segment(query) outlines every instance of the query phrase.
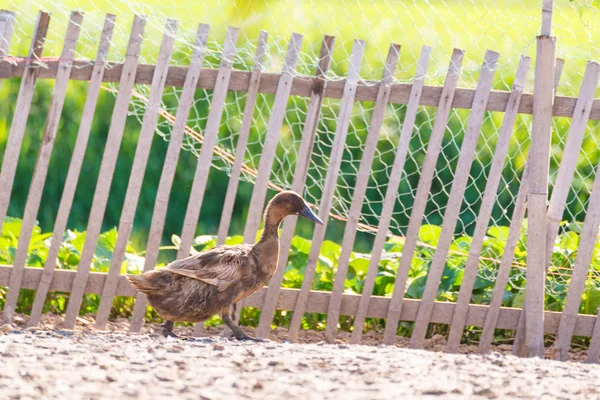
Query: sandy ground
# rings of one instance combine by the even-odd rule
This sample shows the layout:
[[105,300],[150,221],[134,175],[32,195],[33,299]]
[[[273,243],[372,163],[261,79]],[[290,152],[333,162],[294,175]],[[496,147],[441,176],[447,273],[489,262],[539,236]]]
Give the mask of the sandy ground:
[[220,337],[197,338],[193,340],[167,339],[152,333],[131,334],[121,331],[105,331],[101,332],[29,329],[11,327],[0,332],[0,398],[5,399],[224,399],[294,399],[390,399],[394,398],[437,399],[496,399],[530,398],[543,399],[600,398],[600,365],[590,365],[573,362],[564,363],[537,359],[521,359],[495,352],[486,356],[471,354],[450,355],[438,352],[410,350],[395,346],[379,346],[313,343],[292,344],[273,341],[261,343],[231,341]]

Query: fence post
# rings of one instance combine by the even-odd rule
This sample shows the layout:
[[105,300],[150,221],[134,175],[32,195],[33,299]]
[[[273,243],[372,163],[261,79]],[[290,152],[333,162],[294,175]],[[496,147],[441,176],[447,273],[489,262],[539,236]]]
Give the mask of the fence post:
[[525,344],[526,356],[544,358],[544,344],[543,340],[544,326],[544,302],[545,280],[546,217],[550,151],[552,124],[553,92],[555,52],[555,38],[550,36],[551,30],[553,0],[544,0],[542,7],[542,24],[541,35],[537,37],[537,47],[533,106],[532,137],[530,149],[531,169],[531,177],[528,196],[529,204],[528,244],[526,282],[525,317],[526,327]]

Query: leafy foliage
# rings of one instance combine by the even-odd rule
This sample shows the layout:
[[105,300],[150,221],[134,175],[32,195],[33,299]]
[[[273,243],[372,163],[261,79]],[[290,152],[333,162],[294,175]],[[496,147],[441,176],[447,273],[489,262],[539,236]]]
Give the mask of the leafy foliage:
[[[571,271],[568,267],[574,263],[579,243],[580,224],[565,225],[554,247],[553,264],[547,278],[546,307],[550,310],[560,311],[564,305],[566,291]],[[500,260],[502,256],[508,235],[508,227],[492,227],[485,238],[471,302],[478,304],[486,304],[490,301]],[[434,225],[423,225],[420,229],[418,246],[410,268],[406,290],[406,297],[416,299],[421,298],[427,279],[427,275],[442,229]],[[439,301],[456,301],[460,287],[471,241],[471,237],[461,236],[453,240],[437,295]],[[403,238],[391,237],[385,244],[375,281],[373,296],[391,296],[404,244]],[[524,300],[524,274],[527,255],[525,229],[522,229],[522,237],[517,247],[503,301],[504,306],[522,307]],[[286,288],[301,288],[312,241],[296,235],[292,241],[282,286]],[[321,249],[312,288],[316,290],[331,291],[341,251],[341,245],[326,239]],[[55,268],[64,269],[77,269],[87,233],[69,230],[64,234]],[[370,260],[370,254],[352,252],[344,287],[347,293],[361,294],[363,290]],[[4,223],[0,240],[0,264],[13,264],[21,228],[21,220],[8,217]],[[113,228],[101,234],[91,266],[91,271],[106,272],[109,268],[117,237],[117,231]],[[29,248],[26,264],[31,267],[44,267],[51,239],[51,233],[42,233],[40,227],[36,225]],[[594,280],[588,280],[579,312],[594,314],[600,304],[600,289]],[[129,245],[121,269],[121,274],[137,274],[141,272],[144,261],[143,253]],[[45,311],[64,312],[68,294],[51,293]],[[130,316],[134,301],[128,298],[116,298],[112,316]],[[303,323],[304,329],[325,329],[326,315],[306,314]],[[194,251],[203,251],[216,246],[216,236],[202,235],[194,239]],[[18,312],[28,312],[33,301],[34,291],[22,290]],[[86,294],[82,314],[95,312],[99,303],[99,296]],[[260,315],[260,310],[246,309],[242,315],[242,324],[257,325]],[[291,319],[290,313],[278,310],[273,324],[286,327]],[[600,271],[600,245],[597,245],[590,272]],[[365,329],[380,329],[385,322],[381,320],[368,320]],[[352,318],[344,316],[340,318],[340,328],[351,330]],[[180,238],[174,234],[171,238],[173,246],[163,246],[161,250],[174,250],[180,244]],[[234,245],[242,243],[242,236],[229,236],[225,244]],[[147,314],[147,320],[157,320],[158,316],[149,308]],[[401,323],[400,332],[409,328],[411,324]],[[6,292],[0,291],[1,306]],[[216,316],[209,324],[220,323]]]

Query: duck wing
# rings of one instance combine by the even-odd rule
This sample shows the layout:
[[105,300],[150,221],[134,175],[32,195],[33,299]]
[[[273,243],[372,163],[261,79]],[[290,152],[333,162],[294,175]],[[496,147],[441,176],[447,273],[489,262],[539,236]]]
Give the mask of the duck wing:
[[254,257],[251,253],[252,245],[239,245],[237,246],[218,246],[214,248],[171,263],[165,269],[166,271],[198,280],[217,287],[219,291],[223,291],[229,288],[231,284],[239,281],[250,274],[256,268],[256,262]]

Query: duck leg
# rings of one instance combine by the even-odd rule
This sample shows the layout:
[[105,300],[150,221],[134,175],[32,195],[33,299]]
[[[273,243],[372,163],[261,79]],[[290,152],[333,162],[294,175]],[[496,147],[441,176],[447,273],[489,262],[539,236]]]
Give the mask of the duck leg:
[[237,325],[232,319],[229,310],[223,312],[222,317],[223,321],[230,329],[237,340],[249,340],[258,342],[262,342],[262,339],[256,338],[249,336],[244,332],[242,328]]
[[173,331],[174,323],[170,321],[164,320],[163,325],[162,323],[163,330],[162,332],[165,337],[170,337],[168,336],[174,337],[178,337],[177,335],[173,333]]

